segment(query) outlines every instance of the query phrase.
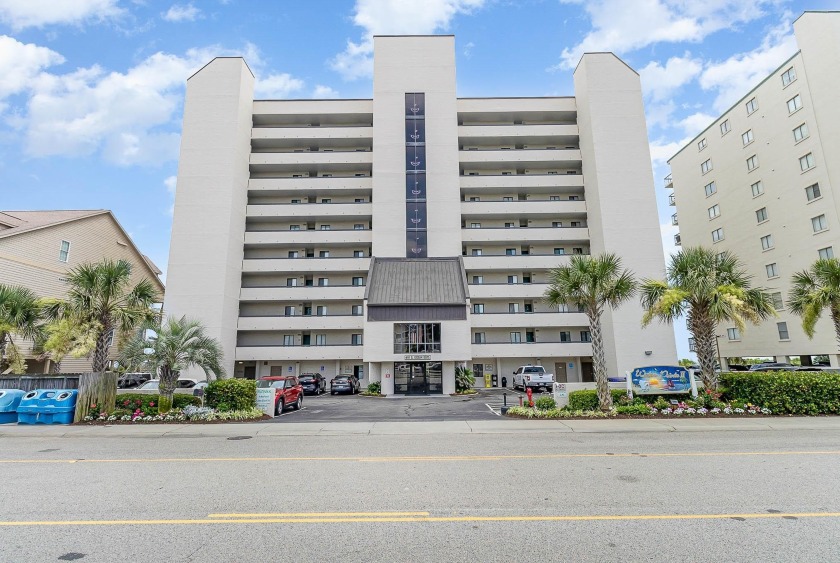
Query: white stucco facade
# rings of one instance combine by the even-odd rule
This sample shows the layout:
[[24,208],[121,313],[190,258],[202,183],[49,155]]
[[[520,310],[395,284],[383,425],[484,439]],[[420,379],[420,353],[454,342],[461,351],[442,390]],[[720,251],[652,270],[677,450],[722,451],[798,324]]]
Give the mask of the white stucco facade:
[[[587,319],[578,311],[550,309],[542,300],[551,268],[567,263],[569,255],[615,251],[639,277],[661,277],[664,268],[638,74],[610,53],[585,54],[575,73],[575,96],[536,98],[457,98],[454,36],[379,36],[374,39],[373,100],[253,100],[253,78],[242,59],[215,59],[189,80],[168,279],[167,312],[201,317],[224,346],[228,371],[240,377],[320,372],[329,378],[338,373],[357,373],[364,383],[381,380],[384,393],[394,392],[394,380],[407,361],[426,362],[442,373],[442,383],[434,392],[454,392],[454,368],[461,363],[475,369],[479,385],[499,385],[518,365],[540,363],[569,383],[591,379],[591,355]],[[373,258],[461,258],[466,284],[462,318],[371,321],[364,292]],[[604,318],[610,376],[640,365],[673,363],[676,358],[673,332],[661,324],[642,330],[640,305],[632,301]],[[403,353],[395,347],[395,325],[408,322],[440,324],[440,350],[428,353]],[[423,195],[413,196],[408,181],[417,182],[423,176]]]

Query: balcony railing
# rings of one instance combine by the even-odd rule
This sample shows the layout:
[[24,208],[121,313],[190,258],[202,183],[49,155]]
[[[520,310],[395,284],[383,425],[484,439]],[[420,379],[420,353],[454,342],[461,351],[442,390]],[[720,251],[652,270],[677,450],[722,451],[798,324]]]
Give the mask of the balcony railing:
[[681,246],[681,237],[679,233],[678,233],[674,235],[674,242],[675,246]]
[[678,222],[678,218],[677,213],[673,213],[671,217],[671,223],[673,226],[677,226],[679,224]]
[[674,206],[676,205],[675,196],[673,193],[668,196],[669,207],[670,206]]
[[664,187],[667,189],[672,189],[673,187],[672,175],[668,174],[664,179]]

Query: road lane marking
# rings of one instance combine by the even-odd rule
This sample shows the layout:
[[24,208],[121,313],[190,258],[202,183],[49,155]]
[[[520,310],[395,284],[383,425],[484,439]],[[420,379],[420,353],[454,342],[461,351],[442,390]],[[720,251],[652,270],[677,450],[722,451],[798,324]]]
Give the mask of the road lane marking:
[[255,524],[293,523],[306,524],[355,523],[414,523],[477,522],[564,522],[587,521],[717,520],[734,518],[745,519],[822,518],[840,518],[840,512],[805,512],[801,513],[688,514],[616,515],[529,515],[493,516],[393,517],[368,517],[358,518],[336,517],[289,518],[205,519],[110,520],[25,521],[0,521],[0,527],[26,527],[156,525]]
[[209,514],[208,518],[280,518],[312,518],[335,517],[409,517],[431,516],[429,512],[325,512],[319,513],[241,513],[219,514]]
[[598,458],[608,457],[612,458],[712,457],[779,456],[840,455],[840,450],[829,450],[825,451],[766,451],[744,452],[679,452],[669,453],[661,452],[550,454],[473,455],[453,456],[393,456],[371,457],[227,457],[205,458],[138,458],[116,459],[38,459],[0,460],[0,464],[53,464],[96,463],[145,463],[218,462],[297,462],[326,461],[376,463],[410,462],[473,461],[544,460],[559,459]]

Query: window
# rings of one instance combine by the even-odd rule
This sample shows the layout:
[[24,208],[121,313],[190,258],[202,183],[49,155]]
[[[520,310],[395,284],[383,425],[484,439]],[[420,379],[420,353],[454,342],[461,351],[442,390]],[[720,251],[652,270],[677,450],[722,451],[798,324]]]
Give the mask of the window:
[[747,167],[748,171],[752,171],[758,167],[758,159],[757,155],[753,155],[747,159],[746,162]]
[[760,238],[761,246],[763,250],[768,250],[774,247],[774,244],[772,235],[765,235]]
[[560,334],[560,342],[570,342],[571,340],[570,332],[566,331],[561,331]]
[[511,313],[518,313],[519,311],[518,303],[509,303],[509,308],[508,312]]
[[818,255],[819,259],[829,259],[834,258],[833,247],[829,246],[818,250]]
[[550,196],[549,200],[552,201],[558,201],[560,200],[560,196],[552,195],[554,196]]
[[353,253],[353,257],[364,257],[364,251],[360,250],[354,250]]
[[796,80],[796,74],[794,68],[790,66],[781,76],[783,87],[788,85],[792,82]]
[[763,192],[763,185],[761,181],[759,181],[752,184],[751,183],[751,188],[752,196],[755,197],[760,196]]
[[695,340],[693,337],[689,338],[688,337],[689,351],[691,352],[695,352],[696,354],[696,344]]
[[827,229],[827,221],[825,216],[826,215],[822,214],[818,216],[811,219],[812,224],[812,228],[815,233],[823,231]]
[[481,223],[471,223],[470,226],[470,228],[477,229],[481,228]]
[[782,294],[781,292],[775,292],[770,295],[774,309],[779,310],[784,309],[784,304]]
[[351,337],[351,345],[358,346],[362,345],[363,343],[363,338],[362,334],[352,334]]
[[720,124],[720,127],[721,135],[725,135],[726,134],[731,130],[731,126],[729,120],[727,119]]
[[581,227],[581,222],[579,221],[571,221],[570,223],[571,227]]
[[756,218],[758,223],[761,223],[768,220],[768,217],[766,207],[764,207],[757,210],[756,211]]
[[517,253],[515,248],[509,248],[505,250],[505,255],[512,256],[516,255]]
[[554,251],[554,255],[565,255],[565,249],[563,248],[554,248],[553,251]]
[[809,135],[808,125],[804,123],[794,129],[793,130],[793,134],[795,142],[798,142],[808,137]]
[[704,190],[707,198],[708,197],[712,195],[717,192],[716,183],[713,181],[708,184],[705,185]]
[[331,203],[331,198],[322,198],[320,203],[327,204]]
[[510,202],[514,201],[513,197],[511,196],[504,196],[502,199],[503,202]]
[[299,255],[298,251],[289,251],[288,254],[288,258],[298,258],[299,256]]
[[577,201],[579,200],[579,196],[575,195],[570,195],[568,198],[569,201]]
[[294,335],[284,335],[283,338],[283,346],[294,346],[295,344]]
[[706,138],[702,138],[698,143],[698,150],[701,151],[705,148],[706,148],[707,144]]
[[70,245],[70,241],[62,240],[60,244],[59,260],[62,262],[68,262],[69,253]]
[[474,343],[477,344],[482,344],[486,343],[486,339],[485,334],[484,332],[477,332],[475,333],[474,334]]
[[509,275],[507,278],[507,283],[510,284],[517,284],[518,282],[518,276],[516,275]]
[[712,238],[713,242],[718,242],[724,238],[723,229],[719,228],[712,231]]
[[781,340],[789,340],[789,334],[786,322],[777,322],[777,326],[779,338]]
[[[473,196],[469,198],[470,203],[471,202],[479,202],[481,197]],[[474,175],[474,173],[471,173],[471,175]]]
[[326,316],[327,314],[327,306],[320,305],[316,307],[316,315],[319,316]]
[[708,213],[709,219],[713,219],[719,216],[720,212],[719,206],[720,205],[716,204],[707,209]]
[[513,343],[521,343],[521,333],[519,332],[511,332],[510,335],[510,342]]
[[323,258],[327,258],[330,256],[330,252],[329,251],[321,250],[323,251],[319,251],[319,257]]
[[429,353],[441,353],[441,323],[396,323],[394,326],[394,354]]
[[300,225],[290,225],[289,228],[290,231],[299,231],[300,229]]
[[327,345],[326,336],[325,334],[317,334],[315,337],[315,345],[318,346],[325,346]]
[[504,224],[505,228],[514,228],[515,226],[515,224],[511,222],[507,222]]
[[751,129],[746,131],[746,132],[742,134],[742,142],[744,146],[745,146],[753,142],[753,134]]
[[711,159],[708,159],[702,163],[701,164],[701,174],[705,174],[712,170],[712,163]]
[[352,280],[352,285],[355,286],[363,286],[364,284],[364,278],[362,277],[353,277]]
[[363,306],[361,305],[353,305],[351,308],[351,315],[356,316],[361,316],[363,313]]
[[820,197],[821,195],[819,184],[815,183],[805,188],[807,200],[811,201]]
[[577,255],[583,255],[583,248],[579,247],[573,247],[572,250],[572,254]]
[[105,343],[106,348],[110,348],[114,343],[115,329],[111,329],[108,333],[107,335],[106,344]]
[[323,286],[321,287],[327,286],[329,285],[329,281],[328,278],[318,278],[318,286]]
[[484,307],[485,307],[483,303],[474,303],[473,306],[473,314],[484,314]]
[[728,340],[732,341],[736,341],[740,340],[740,331],[736,328],[728,328],[727,330],[727,334]]
[[472,283],[478,285],[483,284],[483,276],[478,275],[474,275],[472,278]]
[[777,263],[766,264],[765,267],[766,273],[768,278],[774,278],[779,276]]
[[800,167],[803,172],[808,170],[814,167],[815,163],[814,158],[812,153],[809,153],[799,158]]
[[298,279],[296,278],[287,278],[286,282],[286,286],[289,287],[296,287],[298,284]]
[[752,98],[745,104],[746,110],[748,115],[754,113],[758,108],[758,104],[756,98]]
[[354,224],[354,230],[364,230],[365,227],[364,224]]
[[482,250],[480,249],[473,249],[472,248],[471,253],[474,256],[478,256],[482,255]]
[[787,107],[790,115],[791,114],[800,109],[802,106],[801,98],[799,94],[798,94],[787,101]]
[[292,199],[291,202],[291,204],[300,204],[301,200],[299,199]]
[[363,198],[355,198],[354,201],[356,203],[365,203],[365,199]]
[[582,331],[580,331],[580,338],[581,342],[591,342],[591,335],[590,331],[586,330]]
[[285,306],[284,309],[284,315],[287,316],[294,316],[295,314],[295,307],[293,306]]
[[331,228],[332,227],[328,224],[323,224],[320,226],[320,230],[330,230]]

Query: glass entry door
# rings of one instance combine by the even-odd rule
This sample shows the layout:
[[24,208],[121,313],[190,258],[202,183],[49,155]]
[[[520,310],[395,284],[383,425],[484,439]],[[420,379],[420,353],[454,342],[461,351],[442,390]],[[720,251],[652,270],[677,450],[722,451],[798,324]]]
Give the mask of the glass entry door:
[[427,385],[426,363],[411,363],[410,366],[411,366],[409,378],[408,390],[406,394],[411,395],[423,395],[428,394]]
[[442,394],[442,366],[440,362],[400,362],[394,364],[394,394],[417,395]]

